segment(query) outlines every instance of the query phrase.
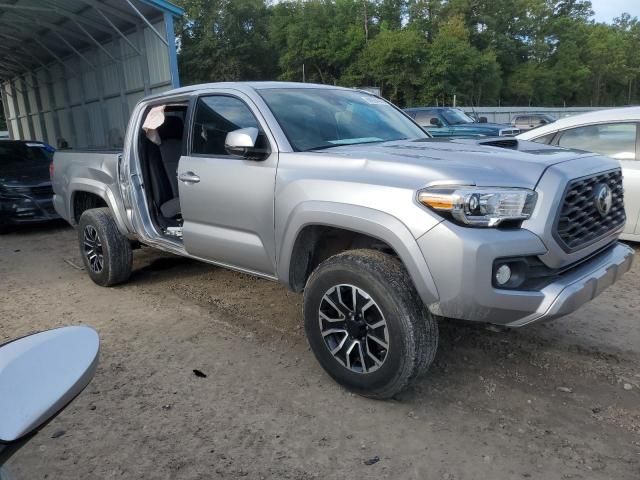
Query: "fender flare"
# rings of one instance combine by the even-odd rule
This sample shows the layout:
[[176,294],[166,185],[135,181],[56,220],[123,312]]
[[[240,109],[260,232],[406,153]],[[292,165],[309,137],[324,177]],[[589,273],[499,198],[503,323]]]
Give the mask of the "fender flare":
[[278,236],[281,240],[277,258],[278,278],[283,282],[289,285],[291,258],[295,244],[300,233],[305,227],[317,225],[334,227],[356,232],[376,238],[386,243],[393,248],[403,263],[425,305],[431,304],[438,301],[439,297],[438,291],[425,259],[416,240],[406,226],[395,217],[381,211],[361,206],[321,201],[310,201],[299,204],[290,214],[285,225]]
[[101,182],[87,178],[81,179],[72,179],[68,187],[69,191],[67,210],[69,213],[69,222],[75,225],[75,216],[74,207],[75,195],[80,192],[84,192],[96,195],[104,200],[108,207],[110,209],[119,231],[126,236],[131,236],[122,214],[124,207],[114,194],[110,188]]

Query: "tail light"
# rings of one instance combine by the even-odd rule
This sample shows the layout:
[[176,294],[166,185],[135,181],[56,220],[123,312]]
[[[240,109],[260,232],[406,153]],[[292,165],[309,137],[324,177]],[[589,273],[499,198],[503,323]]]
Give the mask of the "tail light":
[[52,160],[49,165],[49,172],[50,178],[53,182],[54,170],[54,164],[53,160]]

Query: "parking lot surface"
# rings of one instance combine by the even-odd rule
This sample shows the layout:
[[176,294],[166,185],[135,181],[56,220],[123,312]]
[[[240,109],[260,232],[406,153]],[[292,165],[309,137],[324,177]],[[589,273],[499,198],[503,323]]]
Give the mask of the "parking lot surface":
[[518,330],[504,330],[443,321],[439,354],[429,373],[411,390],[391,401],[374,401],[352,395],[337,385],[323,372],[308,349],[302,328],[301,296],[287,291],[281,285],[144,248],[135,252],[134,273],[128,284],[106,290],[93,284],[81,267],[75,231],[61,223],[26,229],[0,237],[0,342],[35,331],[70,324],[89,324],[98,330],[103,344],[98,372],[87,390],[9,462],[9,470],[18,479],[186,479],[233,478],[326,479],[330,478],[501,479],[639,479],[640,467],[640,264],[593,302],[566,318]]

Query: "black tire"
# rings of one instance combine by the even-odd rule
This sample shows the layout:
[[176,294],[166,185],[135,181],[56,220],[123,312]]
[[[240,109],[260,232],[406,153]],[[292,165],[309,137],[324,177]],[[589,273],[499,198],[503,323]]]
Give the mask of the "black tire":
[[[310,276],[304,292],[304,317],[306,334],[311,348],[322,367],[339,383],[351,390],[366,397],[381,399],[390,398],[409,386],[417,377],[428,369],[436,354],[438,343],[438,326],[436,320],[424,305],[403,265],[395,257],[373,250],[351,250],[331,257],[322,263]],[[350,305],[356,304],[354,311],[361,311],[359,325],[367,331],[356,330],[352,337],[353,320],[343,321],[343,328],[337,319],[327,324],[327,315],[342,318],[344,314],[338,313],[342,308],[330,308],[337,313],[332,315],[325,310],[325,316],[321,318],[320,309],[330,305],[329,300],[338,298],[338,290],[341,289],[342,305],[349,304],[343,292],[353,291],[353,286],[362,298],[351,301]],[[358,306],[372,301],[377,308],[374,313],[385,322],[387,348],[380,347],[377,341],[372,343],[369,335],[372,325],[380,324],[378,320],[365,319],[364,309],[360,310]],[[355,359],[344,347],[334,356],[331,351],[342,344],[346,345],[359,338],[358,349],[369,352]],[[335,326],[350,331],[327,335],[327,330]],[[370,359],[367,355],[377,346],[378,350]],[[351,367],[347,366],[347,357],[352,358]],[[381,364],[371,361],[375,356]],[[363,361],[370,366],[362,368]],[[328,339],[323,338],[323,329]],[[378,333],[374,333],[379,338],[383,337]]]
[[[131,273],[133,256],[129,240],[121,234],[108,208],[97,208],[84,211],[79,220],[78,236],[80,251],[86,270],[93,281],[100,286],[109,287],[126,281]],[[102,260],[100,269],[96,263],[91,263],[89,251],[94,246],[94,253],[99,250]],[[95,235],[97,241],[93,242],[85,236]],[[97,257],[92,257],[94,262]],[[97,251],[96,245],[100,245]]]

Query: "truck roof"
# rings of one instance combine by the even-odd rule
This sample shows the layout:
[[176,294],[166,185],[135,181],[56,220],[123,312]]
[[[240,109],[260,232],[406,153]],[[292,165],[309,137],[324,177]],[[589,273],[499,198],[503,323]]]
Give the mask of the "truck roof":
[[456,107],[434,107],[425,106],[421,107],[413,107],[404,109],[404,111],[437,111],[456,110],[461,110],[460,108]]
[[183,93],[187,93],[198,90],[203,90],[217,88],[232,88],[243,91],[250,90],[260,90],[282,88],[297,88],[301,89],[308,88],[315,88],[351,90],[345,87],[336,86],[311,83],[291,82],[267,81],[249,81],[245,82],[220,82],[197,84],[174,89],[146,97],[145,100]]

